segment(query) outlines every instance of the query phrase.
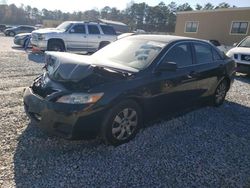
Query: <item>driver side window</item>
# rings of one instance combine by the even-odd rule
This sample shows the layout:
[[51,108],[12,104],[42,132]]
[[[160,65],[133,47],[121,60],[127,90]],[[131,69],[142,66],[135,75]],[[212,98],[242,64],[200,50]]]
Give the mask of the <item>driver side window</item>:
[[85,25],[76,25],[72,27],[70,31],[70,33],[71,33],[86,34]]
[[178,67],[183,67],[187,66],[192,65],[192,57],[191,48],[189,43],[181,43],[183,44],[178,44],[173,47],[167,54],[166,57],[166,61],[170,62],[174,62],[176,63]]

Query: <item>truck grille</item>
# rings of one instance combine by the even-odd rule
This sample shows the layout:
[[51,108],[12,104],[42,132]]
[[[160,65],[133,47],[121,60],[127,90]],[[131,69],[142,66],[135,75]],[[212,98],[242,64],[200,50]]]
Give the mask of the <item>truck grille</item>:
[[241,60],[246,61],[250,61],[250,55],[248,55],[242,54],[241,56]]

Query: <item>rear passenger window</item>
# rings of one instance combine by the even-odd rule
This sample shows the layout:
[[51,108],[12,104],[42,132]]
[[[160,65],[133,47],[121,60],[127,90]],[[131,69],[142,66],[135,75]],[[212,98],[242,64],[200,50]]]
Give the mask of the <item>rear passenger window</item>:
[[104,34],[109,35],[116,35],[116,33],[113,27],[105,25],[101,25],[101,28]]
[[196,44],[198,43],[194,44],[194,46],[196,57],[197,63],[200,64],[210,63],[213,62],[213,55],[211,49],[212,48],[208,45],[204,44]]
[[89,34],[100,34],[99,28],[95,25],[88,25],[88,28]]
[[187,66],[192,65],[192,57],[190,45],[187,43],[183,43],[185,44],[180,44],[175,46],[168,52],[166,56],[166,60],[169,62],[173,62],[177,63],[178,67],[183,67]]

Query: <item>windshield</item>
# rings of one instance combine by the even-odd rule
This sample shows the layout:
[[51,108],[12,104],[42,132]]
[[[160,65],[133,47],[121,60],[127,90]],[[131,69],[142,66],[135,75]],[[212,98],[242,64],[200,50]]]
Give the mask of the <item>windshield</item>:
[[[102,49],[93,54],[92,56],[97,58],[100,59],[106,59],[113,62],[130,67],[140,70],[142,70],[149,66],[150,64],[153,60],[166,45],[166,43],[150,40],[140,38],[140,39],[132,37],[126,37],[128,38],[121,39],[114,42]],[[101,63],[105,63],[105,60],[104,62]]]
[[250,45],[250,37],[246,38],[237,46],[240,47],[248,47],[249,49]]
[[72,26],[72,23],[68,22],[63,22],[63,23],[59,25],[56,29],[66,31]]

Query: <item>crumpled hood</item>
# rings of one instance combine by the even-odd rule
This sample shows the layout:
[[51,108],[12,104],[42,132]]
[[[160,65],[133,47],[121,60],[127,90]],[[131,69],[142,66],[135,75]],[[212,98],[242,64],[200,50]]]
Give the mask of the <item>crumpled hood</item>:
[[60,52],[46,52],[45,61],[48,73],[53,79],[60,81],[71,81],[76,82],[81,80],[86,77],[87,77],[93,73],[95,68],[104,68],[107,70],[115,72],[116,70],[120,72],[133,73],[138,72],[138,70],[136,69],[105,60],[94,59],[93,57],[85,55],[79,55],[70,53]]
[[65,32],[63,30],[59,30],[55,28],[45,28],[43,29],[39,29],[32,32],[33,33],[41,34],[52,33],[60,33]]

